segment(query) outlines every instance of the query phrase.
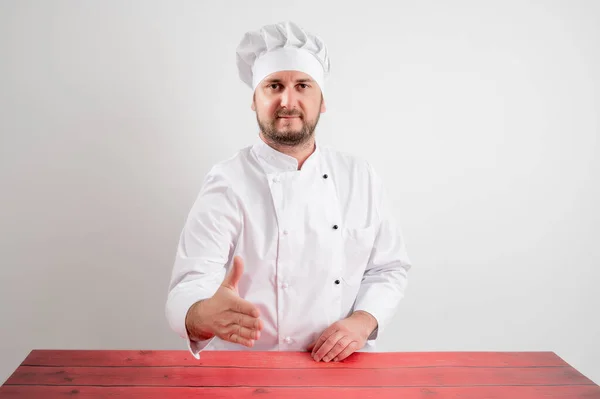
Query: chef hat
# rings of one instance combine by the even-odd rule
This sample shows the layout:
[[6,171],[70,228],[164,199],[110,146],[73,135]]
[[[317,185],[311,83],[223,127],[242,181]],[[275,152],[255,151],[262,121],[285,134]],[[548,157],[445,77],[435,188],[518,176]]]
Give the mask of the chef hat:
[[286,70],[294,70],[306,73],[316,82],[324,94],[324,82],[329,73],[330,63],[327,49],[324,42],[318,37],[307,32],[292,22],[282,22],[277,24],[267,25],[256,31],[247,32],[239,44],[236,51],[237,65],[240,79],[254,90],[263,79],[274,72]]

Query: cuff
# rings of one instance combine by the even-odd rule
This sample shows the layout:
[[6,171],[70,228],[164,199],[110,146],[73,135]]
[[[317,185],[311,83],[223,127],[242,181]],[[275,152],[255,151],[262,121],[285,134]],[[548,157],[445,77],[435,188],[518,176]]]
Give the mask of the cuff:
[[374,312],[370,309],[364,307],[358,306],[354,308],[354,312],[358,311],[362,311],[367,313],[371,315],[371,316],[375,318],[377,324],[375,328],[371,333],[367,339],[368,340],[374,340],[378,337],[380,328],[380,317],[377,316],[376,312]]
[[200,359],[200,352],[206,348],[215,338],[215,337],[206,340],[198,341],[192,341],[188,336],[187,340],[187,344],[189,352],[197,359]]
[[185,322],[188,311],[193,304],[203,299],[210,297],[210,295],[200,295],[196,292],[192,293],[179,292],[170,296],[167,302],[166,311],[166,315],[171,329],[179,335],[179,336],[187,341],[187,346],[191,354],[197,359],[199,359],[199,352],[203,350],[214,338],[200,341],[192,341],[188,334]]

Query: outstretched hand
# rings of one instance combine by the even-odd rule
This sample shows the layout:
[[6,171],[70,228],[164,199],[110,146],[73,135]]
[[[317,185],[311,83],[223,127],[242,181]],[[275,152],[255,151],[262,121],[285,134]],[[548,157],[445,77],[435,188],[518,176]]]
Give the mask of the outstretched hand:
[[188,311],[186,318],[186,327],[189,335],[192,339],[205,340],[216,336],[223,340],[243,345],[249,347],[253,346],[255,340],[259,339],[263,324],[260,318],[260,313],[257,307],[239,296],[238,285],[244,270],[244,265],[241,257],[235,256],[233,265],[215,294],[210,298],[195,303]]

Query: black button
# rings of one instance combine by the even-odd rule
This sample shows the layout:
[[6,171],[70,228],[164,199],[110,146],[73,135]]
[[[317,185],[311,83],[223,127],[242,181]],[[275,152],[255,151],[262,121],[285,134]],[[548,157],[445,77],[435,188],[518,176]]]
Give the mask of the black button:
[[327,176],[329,175],[325,174],[324,173],[323,178],[327,179],[329,177]]
[[334,229],[338,229],[338,225],[334,225],[333,228]]
[[340,280],[335,280],[335,284],[340,284]]

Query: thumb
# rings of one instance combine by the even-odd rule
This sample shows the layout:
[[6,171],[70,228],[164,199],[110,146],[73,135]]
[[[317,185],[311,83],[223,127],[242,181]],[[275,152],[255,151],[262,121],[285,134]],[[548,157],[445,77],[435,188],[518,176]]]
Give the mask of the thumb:
[[222,284],[227,287],[236,291],[237,293],[237,286],[242,275],[244,270],[244,266],[242,258],[235,255],[233,264],[225,278]]

